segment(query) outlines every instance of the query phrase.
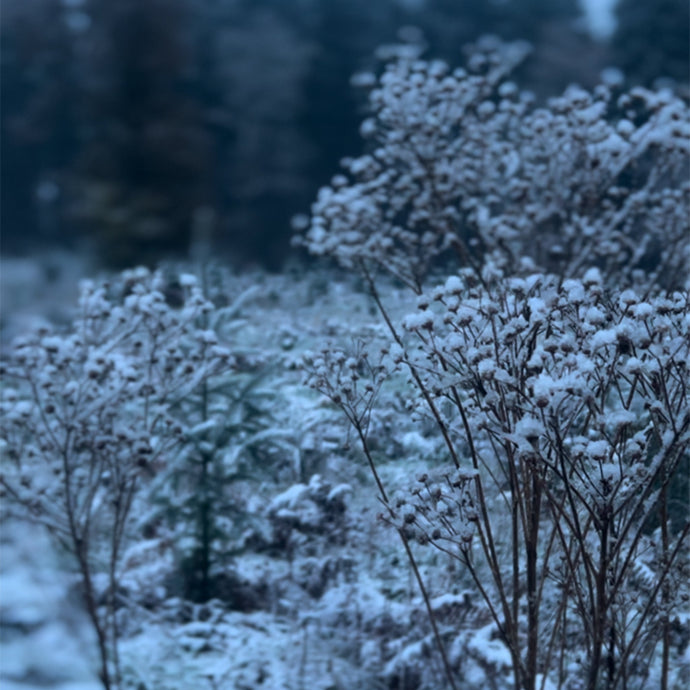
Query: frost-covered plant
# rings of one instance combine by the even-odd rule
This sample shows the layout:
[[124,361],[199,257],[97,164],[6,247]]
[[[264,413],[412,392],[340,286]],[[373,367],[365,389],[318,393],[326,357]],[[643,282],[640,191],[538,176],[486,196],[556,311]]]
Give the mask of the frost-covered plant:
[[[588,661],[581,670],[587,687],[622,687],[627,682],[649,683],[647,673],[633,670],[642,658],[650,660],[659,644],[666,666],[656,673],[667,679],[671,611],[682,603],[688,524],[670,525],[668,492],[690,447],[690,406],[687,364],[690,358],[690,303],[687,293],[646,301],[630,290],[611,297],[603,291],[598,271],[589,271],[583,282],[568,280],[560,287],[545,278],[511,279],[493,293],[464,288],[456,277],[428,296],[441,306],[437,314],[430,304],[402,324],[423,345],[419,354],[409,350],[406,359],[420,375],[425,390],[444,403],[437,406],[452,443],[448,450],[457,466],[432,491],[425,480],[411,504],[422,526],[422,538],[463,560],[481,587],[471,554],[481,552],[493,578],[492,590],[482,589],[511,650],[522,650],[513,658],[517,686],[533,687],[538,670],[549,671],[555,658],[560,656],[559,686],[568,682],[570,654],[565,634],[572,634],[572,617],[576,618]],[[511,535],[503,556],[493,513],[503,503],[510,515]],[[558,596],[548,587],[552,581],[561,589]],[[677,513],[687,514],[687,501]]]
[[[285,550],[291,562],[296,551],[301,545],[308,544],[308,550],[313,552],[315,539],[324,535],[330,543],[345,543],[347,528],[345,517],[347,507],[346,496],[352,492],[352,487],[348,484],[340,484],[333,486],[320,475],[313,474],[308,484],[297,483],[272,498],[266,510],[273,532],[273,544]],[[317,583],[312,583],[311,592],[322,592],[324,583],[321,577]]]
[[[392,503],[380,477],[370,448],[369,431],[374,403],[388,371],[395,368],[400,361],[394,356],[391,360],[388,348],[382,347],[375,360],[362,340],[357,340],[348,351],[338,347],[327,347],[317,354],[306,353],[304,363],[307,384],[328,397],[344,414],[355,431],[378,489],[380,500],[386,511],[381,518],[393,521],[396,516]],[[396,527],[423,598],[438,648],[442,658],[445,676],[451,688],[456,689],[454,677],[441,637],[430,599],[411,546],[407,526],[404,522]]]
[[[621,687],[655,678],[667,684],[672,646],[670,612],[686,564],[688,527],[677,523],[688,503],[673,509],[672,496],[683,481],[679,467],[688,462],[688,308],[687,283],[690,267],[688,150],[689,106],[669,92],[638,89],[616,95],[614,85],[601,85],[592,94],[574,86],[542,108],[506,78],[525,53],[524,46],[487,40],[476,46],[466,70],[450,71],[444,63],[423,61],[402,49],[369,94],[372,117],[362,124],[362,134],[373,142],[367,155],[344,161],[345,172],[320,191],[302,242],[312,253],[331,257],[363,277],[395,342],[390,350],[393,361],[408,367],[415,414],[431,418],[446,447],[450,467],[416,485],[409,498],[391,504],[379,486],[389,518],[405,540],[414,534],[465,564],[511,655],[515,687],[531,689],[550,681],[561,687]],[[356,429],[377,481],[362,422],[371,418],[368,398],[343,396],[341,365],[324,357],[311,361],[311,383],[338,404]],[[386,307],[376,278],[381,270],[402,281],[419,296],[419,310],[397,326]],[[454,254],[463,271],[427,296],[423,285],[431,269]]]
[[613,86],[601,85],[591,93],[574,86],[540,108],[507,77],[526,52],[525,45],[484,40],[473,50],[467,68],[451,70],[443,61],[422,61],[406,50],[388,64],[378,83],[371,75],[370,118],[362,122],[361,133],[371,143],[365,155],[344,161],[345,170],[321,190],[312,208],[311,224],[301,240],[313,254],[333,256],[345,267],[389,272],[418,291],[430,267],[442,256],[457,256],[461,266],[472,266],[479,276],[551,271],[565,278],[578,277],[591,264],[600,267],[607,285],[628,286],[638,282],[671,290],[683,286],[690,271],[689,225],[690,193],[690,117],[688,105],[669,91],[652,92],[641,88],[618,94]]
[[247,491],[248,484],[274,483],[288,474],[292,480],[300,463],[300,451],[293,431],[287,427],[278,413],[287,407],[278,370],[265,354],[243,344],[241,335],[246,323],[242,311],[262,293],[254,284],[227,303],[232,290],[227,271],[204,260],[199,270],[204,291],[214,303],[214,309],[201,316],[203,326],[232,341],[235,366],[205,382],[175,405],[174,412],[181,421],[182,433],[180,451],[170,458],[164,470],[158,474],[151,488],[152,508],[144,520],[149,527],[163,524],[176,550],[184,597],[196,601],[206,601],[218,594],[216,577],[248,544],[260,539],[262,525],[250,503],[259,496],[256,490]]
[[[388,320],[395,340],[389,355],[408,369],[415,412],[432,418],[446,444],[448,464],[418,478],[405,497],[386,503],[392,523],[402,535],[433,546],[465,566],[511,655],[515,687],[531,690],[548,681],[557,687],[618,688],[670,682],[673,625],[688,628],[679,611],[688,597],[688,562],[687,481],[679,472],[690,454],[690,405],[688,371],[690,356],[690,298],[686,292],[652,300],[630,290],[612,294],[605,290],[599,270],[591,269],[582,281],[560,281],[543,275],[502,280],[489,290],[478,286],[472,269],[419,297],[418,310],[404,318],[400,328]],[[339,372],[318,363],[311,383],[334,399]],[[673,483],[685,485],[680,507],[671,505]]]
[[[97,286],[90,280],[82,284],[77,318],[69,332],[43,330],[15,341],[3,364],[1,436],[4,447],[1,482],[5,495],[27,515],[46,527],[58,542],[76,557],[88,612],[97,633],[101,658],[101,677],[105,688],[117,688],[121,683],[118,653],[118,590],[120,560],[127,536],[128,520],[140,487],[160,468],[180,442],[183,427],[173,413],[174,407],[204,381],[231,366],[230,352],[220,345],[214,331],[198,327],[201,317],[212,309],[193,276],[182,275],[174,292],[161,274],[138,269],[124,273],[119,284]],[[99,588],[100,573],[105,573],[106,588]]]

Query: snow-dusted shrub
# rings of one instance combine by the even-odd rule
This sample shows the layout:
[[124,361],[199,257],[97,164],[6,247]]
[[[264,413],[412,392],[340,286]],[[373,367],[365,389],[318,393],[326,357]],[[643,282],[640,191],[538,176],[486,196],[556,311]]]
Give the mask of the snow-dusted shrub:
[[[616,93],[614,85],[600,85],[592,94],[575,86],[540,108],[507,77],[526,52],[524,45],[480,41],[464,70],[424,61],[405,49],[388,66],[370,93],[371,117],[362,124],[362,135],[372,142],[366,155],[344,161],[345,170],[320,191],[301,242],[315,255],[330,257],[362,276],[394,341],[381,363],[372,343],[359,344],[354,353],[329,349],[307,361],[308,381],[341,408],[358,435],[386,509],[383,516],[400,534],[421,588],[443,657],[449,686],[456,687],[448,667],[463,656],[446,654],[410,545],[414,539],[437,548],[464,564],[494,621],[495,632],[509,650],[515,687],[531,690],[547,681],[559,687],[611,688],[668,681],[673,650],[671,612],[686,590],[681,584],[687,564],[687,484],[679,468],[687,464],[690,423],[688,400],[690,233],[689,108],[669,91]],[[389,498],[371,454],[368,432],[374,401],[387,372],[396,367],[408,371],[413,419],[431,419],[446,448],[449,465],[421,478],[406,497]],[[395,277],[417,293],[419,309],[397,324],[389,312],[377,279],[381,271]],[[462,270],[433,292],[425,293],[425,282],[433,267],[448,266],[453,257]]]
[[575,86],[540,108],[507,77],[526,52],[524,45],[485,40],[478,45],[466,68],[452,70],[441,61],[422,61],[405,51],[388,65],[368,97],[372,117],[362,122],[361,133],[370,143],[366,155],[344,161],[344,171],[321,189],[313,206],[310,225],[300,241],[314,254],[331,256],[347,267],[386,270],[418,291],[430,267],[442,256],[456,256],[461,265],[473,266],[479,274],[549,271],[566,278],[577,277],[592,264],[600,268],[607,284],[621,286],[641,282],[671,289],[683,286],[690,271],[689,225],[690,195],[690,116],[687,104],[670,92],[636,88],[625,94],[603,84],[590,93]]
[[347,496],[352,493],[352,486],[344,483],[333,486],[319,475],[313,475],[308,484],[297,483],[275,496],[266,510],[272,525],[274,543],[286,551],[291,552],[310,535],[324,535],[333,543],[344,543],[346,535],[345,513],[347,506]]
[[[387,357],[408,372],[414,413],[432,418],[446,444],[447,465],[416,478],[406,496],[389,498],[380,486],[385,518],[406,540],[431,545],[465,566],[510,655],[515,687],[533,690],[544,676],[557,688],[640,687],[666,682],[682,651],[672,639],[672,629],[689,629],[681,610],[688,599],[688,565],[687,480],[679,471],[690,455],[690,298],[686,292],[658,298],[643,297],[632,290],[609,294],[597,269],[588,271],[583,281],[557,279],[539,274],[502,280],[489,290],[477,285],[473,271],[468,269],[418,298],[418,309],[390,328],[395,340]],[[366,430],[350,410],[358,405],[370,415],[375,390],[362,364],[375,356],[361,347],[352,367],[358,389],[342,375],[337,359],[348,362],[348,354],[311,358],[311,384],[343,407],[366,449]],[[373,369],[375,386],[382,385],[380,369]]]
[[83,283],[74,327],[66,332],[40,331],[15,341],[3,363],[0,436],[3,446],[1,485],[9,506],[18,506],[23,514],[45,526],[58,542],[77,558],[87,609],[98,635],[102,663],[101,674],[105,688],[117,687],[121,681],[117,651],[120,562],[126,541],[129,515],[142,485],[163,466],[181,440],[182,425],[173,413],[175,406],[203,382],[231,365],[231,353],[220,345],[214,332],[200,326],[203,316],[213,308],[192,276],[183,275],[173,287],[160,274],[138,269],[124,273],[118,285]]
[[[429,306],[404,320],[403,326],[421,345],[421,351],[407,350],[405,362],[420,375],[421,390],[437,401],[438,420],[448,433],[449,468],[434,479],[422,478],[403,512],[402,519],[412,520],[418,537],[463,560],[479,585],[511,650],[521,650],[514,658],[517,685],[531,688],[538,670],[551,670],[557,657],[567,672],[553,678],[559,685],[583,681],[587,687],[618,687],[634,681],[639,686],[667,675],[668,668],[640,669],[639,658],[668,662],[670,626],[687,595],[687,497],[675,511],[676,520],[671,520],[671,482],[687,484],[678,472],[690,449],[690,410],[688,366],[690,359],[690,299],[687,293],[646,300],[630,290],[608,296],[597,271],[590,271],[583,282],[567,280],[561,286],[540,276],[506,281],[495,292],[467,289],[455,277],[429,295]],[[501,508],[512,517],[509,540],[496,527]],[[573,619],[578,620],[579,643],[571,650],[563,637],[572,634]],[[494,582],[480,577],[475,562],[481,553]],[[579,644],[587,651],[587,663],[573,667]]]

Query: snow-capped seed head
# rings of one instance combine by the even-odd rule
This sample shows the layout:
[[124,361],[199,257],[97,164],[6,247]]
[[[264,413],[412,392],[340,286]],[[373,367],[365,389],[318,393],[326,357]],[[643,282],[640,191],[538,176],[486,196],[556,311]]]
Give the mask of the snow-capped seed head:
[[460,306],[455,313],[455,319],[458,325],[462,327],[466,327],[472,324],[477,317],[477,311],[468,307],[464,306]]
[[496,363],[491,359],[483,359],[477,366],[477,370],[481,379],[487,381],[491,381],[494,379],[496,371]]
[[619,303],[622,309],[625,309],[629,307],[638,303],[638,298],[636,294],[633,290],[628,289],[623,291],[620,295],[619,299]]
[[644,320],[651,317],[654,313],[655,310],[651,304],[645,302],[638,304],[634,305],[631,310],[634,317],[639,320]]
[[206,331],[201,331],[198,335],[200,341],[205,344],[210,345],[216,345],[218,342],[218,338],[216,333],[212,330],[204,330]]
[[550,354],[553,354],[558,351],[559,347],[559,343],[557,339],[552,337],[544,341],[543,345],[543,349]]
[[179,276],[179,283],[181,287],[186,288],[191,288],[196,286],[198,282],[197,278],[192,274],[184,273]]
[[606,459],[609,454],[609,445],[607,441],[603,440],[599,440],[597,441],[592,441],[587,444],[586,453],[592,458],[599,461]]
[[479,476],[479,472],[475,468],[467,467],[461,467],[456,469],[454,474],[452,478],[455,481],[464,483],[465,482],[473,480]]
[[584,317],[585,321],[595,326],[600,326],[606,323],[606,316],[599,308],[595,307],[591,307],[586,310]]
[[405,317],[403,321],[403,327],[407,330],[412,332],[422,330],[432,330],[434,325],[434,314],[429,309],[415,314],[411,314]]
[[538,441],[540,436],[544,433],[544,429],[542,423],[533,417],[523,417],[516,425],[516,434],[523,436],[530,444],[534,444]]
[[463,282],[461,278],[457,276],[450,276],[446,281],[443,289],[446,295],[453,295],[458,296],[462,294],[463,290]]
[[586,271],[583,277],[583,284],[588,288],[594,285],[600,285],[602,282],[602,276],[600,271],[597,267],[592,267]]
[[563,288],[567,295],[568,301],[572,304],[576,305],[584,303],[585,297],[583,284],[576,280],[566,280],[563,284]]
[[390,347],[390,356],[394,364],[399,364],[403,361],[404,357],[404,351],[402,347],[397,343],[393,343]]
[[524,295],[527,291],[527,287],[525,281],[519,278],[511,278],[508,282],[508,287],[515,295],[520,296]]
[[542,409],[548,407],[550,400],[550,395],[544,390],[535,391],[534,397],[534,401],[537,407]]
[[644,373],[645,369],[644,363],[639,359],[635,357],[630,357],[623,366],[623,370],[626,374],[633,375],[638,375]]
[[559,344],[560,350],[567,354],[576,350],[576,346],[574,338],[571,334],[566,334],[561,340]]

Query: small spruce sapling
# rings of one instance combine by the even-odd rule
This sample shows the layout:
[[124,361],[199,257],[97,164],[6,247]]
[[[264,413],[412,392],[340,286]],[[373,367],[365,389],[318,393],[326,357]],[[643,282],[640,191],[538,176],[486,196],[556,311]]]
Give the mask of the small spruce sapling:
[[201,266],[202,282],[206,283],[205,291],[217,305],[213,311],[200,315],[201,324],[208,334],[217,334],[234,343],[235,366],[212,379],[205,380],[194,392],[177,402],[173,409],[177,418],[181,420],[182,433],[178,452],[170,457],[166,467],[156,478],[151,487],[152,509],[146,517],[148,523],[158,523],[162,518],[165,529],[170,530],[178,561],[183,597],[195,601],[204,602],[218,595],[216,576],[253,542],[258,546],[262,538],[262,524],[249,505],[249,499],[256,491],[247,492],[248,483],[276,482],[287,465],[296,465],[295,458],[299,451],[292,432],[284,428],[275,411],[288,406],[281,398],[281,387],[275,370],[263,354],[248,350],[241,344],[242,312],[257,295],[256,287],[250,287],[227,305],[225,273],[213,267]]

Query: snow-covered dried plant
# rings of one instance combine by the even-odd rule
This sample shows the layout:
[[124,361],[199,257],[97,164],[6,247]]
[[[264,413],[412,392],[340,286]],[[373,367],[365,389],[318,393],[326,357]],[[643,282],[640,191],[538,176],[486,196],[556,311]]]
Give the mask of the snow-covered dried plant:
[[335,404],[342,409],[352,425],[366,435],[371,418],[371,410],[377,394],[385,378],[390,363],[387,361],[388,349],[384,348],[378,354],[376,361],[372,361],[367,345],[361,340],[355,340],[350,348],[346,349],[336,346],[326,346],[318,354],[306,353],[304,360],[304,367],[307,385],[323,393]]
[[[96,286],[91,280],[82,284],[77,318],[69,331],[63,333],[44,330],[16,340],[3,363],[2,412],[1,433],[3,452],[1,484],[5,495],[28,515],[48,528],[56,540],[76,556],[89,615],[98,635],[102,666],[101,675],[105,688],[117,688],[121,682],[117,650],[118,629],[116,615],[120,559],[127,534],[128,518],[139,489],[179,443],[183,428],[172,413],[175,405],[203,382],[231,366],[231,355],[212,330],[198,327],[204,314],[213,309],[192,275],[182,275],[174,286],[160,273],[137,269],[123,273],[118,284]],[[106,592],[100,592],[94,578],[105,571],[108,584]]]
[[[688,564],[687,479],[679,470],[690,454],[690,298],[687,292],[647,299],[630,290],[610,296],[597,269],[591,269],[582,281],[559,280],[541,275],[503,280],[490,291],[468,287],[460,275],[420,298],[420,309],[404,319],[396,337],[406,343],[404,361],[412,373],[418,399],[426,403],[447,443],[448,465],[432,477],[423,475],[396,509],[397,525],[460,561],[469,571],[511,653],[516,687],[532,690],[547,677],[557,687],[641,687],[669,681],[673,625],[687,631],[688,621],[678,617],[688,598]],[[680,486],[680,505],[674,506],[670,495]]]
[[[343,413],[355,431],[377,487],[380,501],[387,511],[380,516],[384,521],[393,522],[395,518],[393,505],[384,486],[372,454],[368,437],[373,407],[380,389],[388,374],[398,369],[402,361],[402,349],[398,346],[391,351],[386,347],[381,348],[376,357],[370,354],[366,342],[357,339],[348,350],[328,345],[318,354],[305,354],[304,367],[307,385],[329,398]],[[439,651],[442,658],[445,676],[450,687],[455,690],[456,686],[451,667],[443,644],[430,599],[409,541],[408,531],[403,523],[397,529],[423,598]]]
[[369,95],[371,117],[363,122],[360,132],[371,143],[366,155],[344,161],[345,171],[320,190],[312,209],[311,224],[299,241],[315,254],[335,257],[342,265],[370,273],[383,268],[419,292],[424,278],[439,256],[456,256],[461,266],[472,266],[482,279],[541,270],[576,278],[589,266],[598,265],[607,285],[628,286],[638,282],[671,290],[684,286],[690,271],[690,157],[690,117],[688,105],[668,91],[653,92],[638,87],[625,94],[603,84],[590,93],[574,86],[542,107],[507,78],[527,52],[524,44],[504,44],[487,38],[476,45],[466,68],[452,70],[441,61],[422,61],[404,52],[389,64]]
[[[407,545],[412,533],[464,563],[511,654],[515,686],[530,690],[551,681],[559,687],[611,688],[669,681],[673,607],[688,588],[677,586],[687,568],[687,499],[675,506],[675,494],[688,493],[679,467],[688,462],[690,415],[688,397],[690,234],[689,106],[669,91],[616,93],[612,85],[601,85],[591,93],[574,86],[542,107],[506,78],[525,54],[524,45],[482,40],[471,53],[467,70],[450,71],[444,63],[423,61],[402,50],[370,92],[371,117],[362,124],[362,134],[372,142],[367,155],[344,161],[345,171],[319,192],[308,228],[299,240],[314,254],[329,256],[362,276],[392,337],[396,361],[407,366],[415,411],[430,417],[447,449],[449,466],[415,484],[408,499],[391,503],[379,485],[388,516]],[[377,276],[383,270],[417,293],[419,310],[396,325],[384,303]],[[361,423],[340,394],[340,371],[322,360],[324,374],[311,382],[341,407],[356,430]],[[431,269],[454,254],[462,271],[427,295],[423,286]],[[368,458],[366,434],[359,435]]]

